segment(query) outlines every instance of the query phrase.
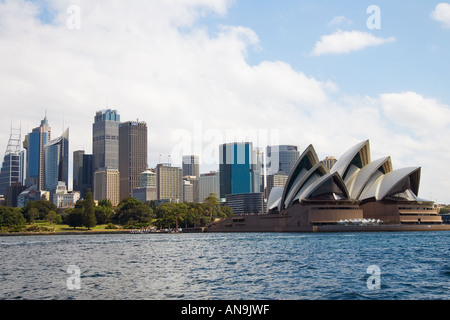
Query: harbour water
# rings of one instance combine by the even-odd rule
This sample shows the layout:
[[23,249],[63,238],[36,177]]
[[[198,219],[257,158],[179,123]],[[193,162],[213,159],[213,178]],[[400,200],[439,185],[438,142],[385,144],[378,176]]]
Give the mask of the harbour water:
[[[0,237],[0,299],[13,300],[23,299],[42,300],[263,300],[448,300],[450,296],[450,232],[409,232],[290,234],[270,233],[218,234],[137,234]],[[379,273],[370,273],[378,268]]]

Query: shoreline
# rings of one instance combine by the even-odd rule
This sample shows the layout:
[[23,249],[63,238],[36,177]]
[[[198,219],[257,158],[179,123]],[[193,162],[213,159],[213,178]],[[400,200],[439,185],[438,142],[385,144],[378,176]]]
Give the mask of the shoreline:
[[[89,230],[68,231],[50,232],[18,232],[4,233],[0,233],[0,237],[8,237],[31,236],[52,236],[75,235],[100,235],[107,234],[105,235],[124,234],[132,234],[136,235],[151,234],[171,234],[175,232],[158,231],[152,232],[134,232],[130,229],[121,229],[119,230],[113,230],[109,231],[103,230]],[[182,233],[203,233],[203,228],[186,228],[188,229],[183,229]]]
[[[274,230],[264,230],[240,228],[224,230],[210,230],[201,228],[189,229],[184,229],[181,233],[337,233],[360,232],[421,232],[425,231],[429,232],[438,231],[450,231],[450,225],[445,224],[441,225],[391,225],[369,226],[316,226],[309,228],[305,228],[301,230],[284,230],[275,228]],[[22,232],[0,233],[0,237],[38,236],[53,236],[76,235],[84,236],[93,235],[104,235],[127,234],[143,235],[144,234],[173,234],[170,232],[161,231],[151,232],[133,232],[130,230],[104,231],[89,231],[84,231],[50,232]]]
[[78,231],[56,232],[18,232],[4,233],[0,233],[0,237],[6,237],[10,236],[14,237],[21,236],[46,236],[73,235],[88,235],[109,234],[131,234],[131,232],[129,231],[122,230],[120,231]]

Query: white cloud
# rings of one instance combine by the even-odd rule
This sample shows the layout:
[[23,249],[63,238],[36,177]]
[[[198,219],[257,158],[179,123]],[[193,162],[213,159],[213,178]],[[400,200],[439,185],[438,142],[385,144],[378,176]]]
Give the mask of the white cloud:
[[394,37],[384,38],[377,37],[367,32],[355,31],[342,31],[340,30],[330,35],[325,35],[321,37],[320,41],[317,42],[311,54],[314,56],[318,56],[326,54],[342,54],[362,50],[367,47],[374,46],[378,46],[386,43],[395,42],[396,40]]
[[[62,130],[62,122],[71,127],[71,150],[84,149],[90,153],[92,124],[96,111],[108,107],[118,109],[123,121],[139,119],[149,123],[149,145],[151,166],[157,161],[159,154],[169,154],[174,146],[168,138],[177,129],[192,130],[195,121],[203,121],[205,129],[216,129],[222,132],[235,128],[269,129],[282,123],[282,119],[267,118],[267,114],[297,112],[328,101],[327,92],[337,88],[332,82],[321,82],[293,69],[287,63],[265,61],[255,67],[246,63],[247,51],[259,47],[259,38],[253,30],[239,26],[224,26],[212,35],[204,26],[194,26],[197,18],[207,12],[225,14],[229,1],[182,0],[162,1],[110,1],[106,4],[80,0],[81,30],[69,30],[66,26],[66,9],[73,1],[53,1],[58,13],[51,24],[42,23],[36,16],[38,11],[36,5],[26,1],[10,1],[0,2],[0,44],[2,48],[0,55],[0,105],[4,106],[1,124],[9,129],[11,119],[22,123],[24,134],[38,125],[46,110],[55,135]],[[2,130],[0,147],[6,143],[9,132]]]
[[419,94],[414,92],[406,92],[402,93],[398,93],[382,94],[380,97],[382,108],[389,119],[398,125],[409,128],[414,129],[419,132],[423,129],[429,130],[429,128],[434,128],[434,130],[438,130],[450,125],[450,106],[445,105],[436,100],[437,99],[426,98]]
[[442,23],[443,28],[450,28],[450,4],[446,3],[439,3],[436,7],[434,11],[432,12],[431,17],[435,20]]
[[[259,50],[259,36],[251,29],[240,26],[224,26],[213,33],[197,21],[203,14],[226,15],[230,1],[182,0],[160,1],[123,0],[95,1],[77,1],[81,11],[81,30],[69,30],[66,26],[67,8],[73,1],[51,0],[46,3],[57,11],[53,22],[42,23],[37,17],[39,11],[36,3],[23,0],[7,0],[0,3],[0,106],[0,152],[5,151],[11,124],[22,127],[22,136],[38,126],[46,111],[55,136],[63,131],[63,125],[70,127],[70,151],[81,149],[91,152],[93,119],[96,111],[109,107],[118,110],[123,121],[139,119],[149,124],[149,166],[155,166],[161,153],[164,161],[180,142],[178,133],[182,133],[193,144],[200,143],[200,152],[217,151],[219,143],[225,142],[229,130],[258,132],[262,141],[253,141],[256,145],[279,136],[279,143],[297,145],[302,149],[312,143],[321,156],[333,155],[337,157],[358,142],[369,138],[375,155],[392,156],[396,169],[404,164],[423,165],[427,170],[423,176],[440,177],[442,183],[435,185],[424,178],[423,190],[432,190],[436,197],[448,199],[444,187],[449,174],[436,173],[435,160],[423,156],[423,150],[431,152],[449,144],[449,132],[447,106],[417,93],[401,94],[390,93],[379,97],[363,97],[347,96],[339,90],[339,84],[328,80],[320,81],[300,71],[283,61],[263,61],[257,65],[249,65],[246,60],[249,50]],[[441,151],[442,163],[450,162],[450,154]],[[374,45],[381,40],[363,41],[356,37],[355,42]],[[424,128],[417,136],[418,127],[408,123],[419,123],[423,119]],[[424,114],[419,107],[426,104],[432,114]],[[174,163],[182,160],[171,157]],[[370,38],[361,33],[363,39]]]

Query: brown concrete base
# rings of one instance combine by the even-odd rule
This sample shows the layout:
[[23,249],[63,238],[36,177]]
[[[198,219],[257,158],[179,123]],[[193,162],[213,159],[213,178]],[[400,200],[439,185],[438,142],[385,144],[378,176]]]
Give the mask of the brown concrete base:
[[276,233],[277,232],[296,232],[300,233],[317,232],[383,232],[406,231],[450,231],[450,225],[440,224],[391,224],[369,225],[316,225],[305,225],[294,215],[249,215],[247,216],[237,216],[218,222],[212,223],[204,229],[204,232],[227,233],[268,232]]

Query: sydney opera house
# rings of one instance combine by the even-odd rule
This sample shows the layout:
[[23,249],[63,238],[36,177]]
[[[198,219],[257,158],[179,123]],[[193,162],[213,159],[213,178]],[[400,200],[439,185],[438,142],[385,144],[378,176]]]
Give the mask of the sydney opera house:
[[204,231],[208,232],[307,232],[361,230],[437,230],[449,228],[442,224],[442,220],[432,202],[418,198],[421,172],[421,167],[406,168],[394,170],[390,156],[371,161],[370,144],[368,140],[356,145],[343,154],[330,170],[319,160],[314,148],[311,144],[298,159],[291,171],[284,187],[273,187],[267,203],[267,214],[234,216],[225,220],[213,223]]

